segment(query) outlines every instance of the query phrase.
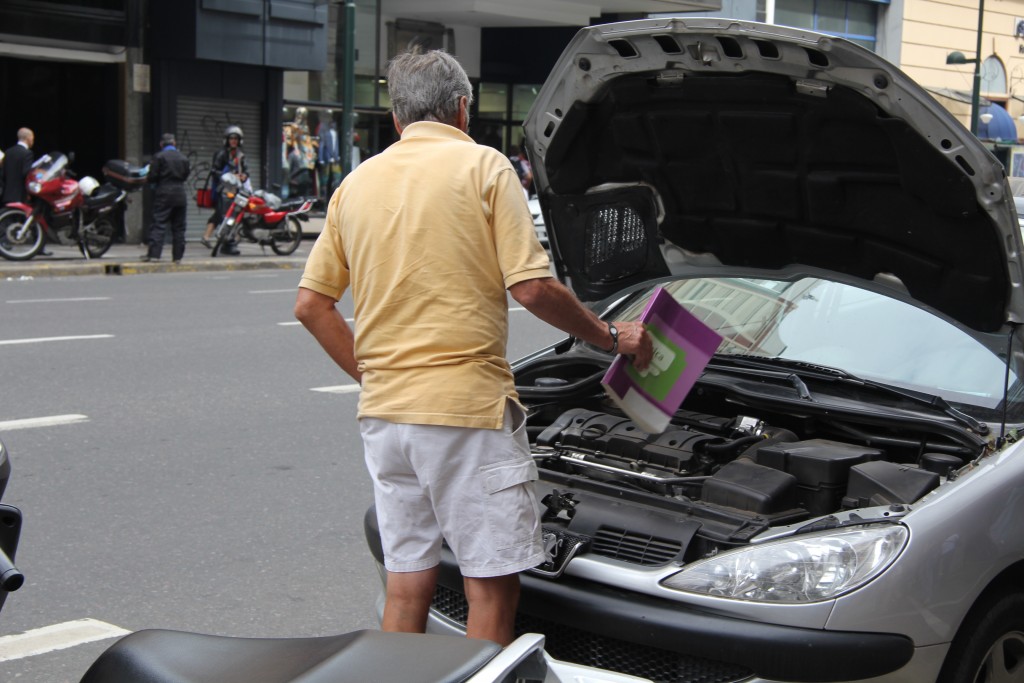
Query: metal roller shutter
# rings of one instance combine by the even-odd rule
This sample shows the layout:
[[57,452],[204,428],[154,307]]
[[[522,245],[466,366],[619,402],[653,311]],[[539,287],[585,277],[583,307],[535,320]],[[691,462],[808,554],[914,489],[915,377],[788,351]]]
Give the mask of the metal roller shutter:
[[180,97],[177,102],[177,129],[175,133],[179,149],[191,160],[192,174],[188,183],[189,201],[186,236],[188,240],[198,240],[202,235],[207,221],[213,213],[213,209],[199,209],[195,202],[196,191],[204,186],[209,173],[214,153],[224,145],[224,128],[230,125],[239,125],[244,133],[243,147],[246,155],[246,162],[254,189],[263,187],[262,133],[261,104],[256,102],[238,101],[214,98]]

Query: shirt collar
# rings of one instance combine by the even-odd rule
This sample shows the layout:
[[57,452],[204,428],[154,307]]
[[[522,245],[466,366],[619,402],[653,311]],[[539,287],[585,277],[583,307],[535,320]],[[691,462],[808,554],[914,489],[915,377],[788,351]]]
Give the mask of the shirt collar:
[[403,128],[402,139],[417,137],[442,137],[469,142],[474,142],[472,138],[454,126],[433,121],[417,121]]
[[17,144],[20,145],[26,149],[30,149],[27,144],[23,141],[18,141]]

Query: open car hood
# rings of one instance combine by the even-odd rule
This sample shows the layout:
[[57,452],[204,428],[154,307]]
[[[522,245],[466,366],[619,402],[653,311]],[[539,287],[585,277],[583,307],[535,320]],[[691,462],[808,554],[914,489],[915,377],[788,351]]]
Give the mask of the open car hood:
[[525,122],[526,141],[559,275],[584,300],[595,301],[642,280],[695,268],[701,271],[728,269],[803,270],[885,291],[947,315],[970,329],[987,334],[1024,319],[1021,285],[1021,236],[1004,168],[979,141],[925,91],[883,58],[851,42],[812,32],[734,20],[670,18],[594,26],[581,30],[567,47],[544,86]]

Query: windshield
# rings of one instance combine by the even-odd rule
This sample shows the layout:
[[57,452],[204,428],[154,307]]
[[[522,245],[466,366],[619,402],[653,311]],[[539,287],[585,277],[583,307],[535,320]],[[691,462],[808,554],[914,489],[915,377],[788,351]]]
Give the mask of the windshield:
[[45,182],[52,179],[64,171],[68,163],[68,159],[64,154],[58,153],[51,153],[43,156],[33,165],[37,173],[36,180],[39,182]]
[[[859,377],[935,395],[959,405],[981,419],[999,419],[993,412],[1001,406],[1007,370],[1003,360],[961,329],[928,312],[880,294],[841,283],[812,278],[789,281],[758,279],[682,279],[662,284],[682,305],[724,338],[717,353],[788,359],[837,368]],[[1022,390],[1016,373],[1010,373],[1011,421],[1024,414]],[[653,286],[614,317],[632,321],[640,315],[653,292]]]

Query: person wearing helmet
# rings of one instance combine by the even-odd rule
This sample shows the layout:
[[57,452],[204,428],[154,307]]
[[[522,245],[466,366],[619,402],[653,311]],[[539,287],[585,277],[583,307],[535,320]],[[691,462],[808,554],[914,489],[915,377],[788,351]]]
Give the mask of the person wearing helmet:
[[170,229],[172,236],[172,258],[175,263],[179,263],[183,257],[185,246],[186,214],[187,197],[185,183],[191,172],[190,163],[185,155],[177,150],[174,134],[166,133],[160,139],[161,151],[154,155],[148,182],[155,184],[153,207],[153,226],[150,232],[148,252],[141,260],[146,262],[160,259],[166,233]]
[[[223,220],[224,202],[218,191],[219,178],[225,173],[234,173],[243,184],[248,178],[248,171],[244,153],[242,149],[243,133],[242,129],[236,125],[229,125],[225,130],[224,146],[214,154],[211,166],[211,186],[213,193],[217,198],[215,211],[208,221],[201,243],[208,248],[212,248],[211,238],[215,228]],[[227,243],[220,253],[224,255],[237,255],[239,252],[235,243]]]

